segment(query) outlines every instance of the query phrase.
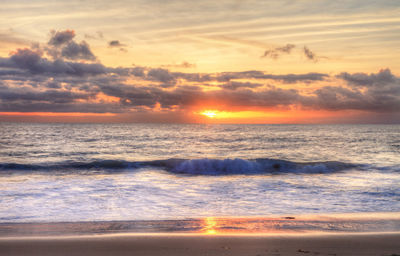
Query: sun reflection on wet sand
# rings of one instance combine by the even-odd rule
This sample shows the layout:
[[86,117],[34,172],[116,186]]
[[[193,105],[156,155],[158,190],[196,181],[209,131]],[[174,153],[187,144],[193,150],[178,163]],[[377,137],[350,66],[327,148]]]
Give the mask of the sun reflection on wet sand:
[[278,233],[282,232],[279,228],[279,221],[272,218],[226,218],[210,217],[202,219],[200,233],[208,235],[236,234],[240,234],[263,233]]
[[369,214],[365,215],[349,214],[336,214],[321,216],[316,215],[304,216],[287,216],[264,218],[260,217],[250,218],[228,218],[208,217],[203,219],[199,219],[199,227],[198,232],[202,234],[211,235],[246,234],[275,234],[279,233],[296,234],[300,233],[305,234],[320,232],[393,232],[398,230],[400,226],[399,217],[394,214],[381,214],[377,213],[377,215]]
[[14,235],[23,236],[46,236],[61,235],[65,236],[72,235],[102,235],[123,234],[138,235],[149,234],[158,235],[162,234],[177,235],[211,235],[215,236],[236,235],[275,235],[279,234],[292,235],[298,235],[330,233],[382,233],[393,232],[398,233],[400,229],[400,215],[398,211],[391,213],[347,214],[314,215],[269,217],[242,217],[238,218],[220,217],[209,217],[196,219],[176,220],[120,221],[77,222],[49,223],[0,223],[0,238]]

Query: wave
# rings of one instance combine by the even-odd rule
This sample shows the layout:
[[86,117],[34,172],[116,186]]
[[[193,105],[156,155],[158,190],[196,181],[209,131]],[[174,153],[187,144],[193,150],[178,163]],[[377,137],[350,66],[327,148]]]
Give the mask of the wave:
[[186,175],[208,175],[212,176],[227,175],[254,175],[291,173],[308,174],[331,173],[353,168],[359,165],[334,161],[316,162],[296,162],[284,160],[264,158],[254,159],[209,159],[172,159],[148,161],[140,161],[132,162],[121,160],[100,160],[88,162],[65,161],[65,162],[41,164],[0,163],[0,170],[7,171],[68,171],[75,170],[117,172],[130,170],[134,170],[147,167],[153,167],[164,170],[171,173]]
[[340,162],[331,161],[321,162],[313,162],[303,163],[274,159],[257,159],[253,160],[235,159],[226,159],[222,160],[212,159],[195,159],[193,160],[186,160],[179,163],[169,170],[170,172],[197,175],[238,175],[245,174],[249,175],[287,173],[307,173],[311,174],[322,173],[328,173],[335,172],[355,167],[357,165]]

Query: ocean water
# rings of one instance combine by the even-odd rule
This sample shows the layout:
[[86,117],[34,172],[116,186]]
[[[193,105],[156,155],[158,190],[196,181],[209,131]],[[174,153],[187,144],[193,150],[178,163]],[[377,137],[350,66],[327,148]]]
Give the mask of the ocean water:
[[52,124],[0,123],[0,223],[162,220],[178,220],[208,217],[260,217],[311,214],[342,213],[400,212],[400,125],[203,125],[139,124]]

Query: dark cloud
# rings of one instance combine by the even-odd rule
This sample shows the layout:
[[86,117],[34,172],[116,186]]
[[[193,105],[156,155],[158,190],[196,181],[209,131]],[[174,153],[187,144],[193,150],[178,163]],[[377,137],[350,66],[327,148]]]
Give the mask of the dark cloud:
[[34,51],[30,49],[19,49],[8,58],[0,58],[0,67],[7,68],[11,68],[23,70],[28,71],[32,74],[45,74],[53,76],[54,75],[70,75],[77,76],[94,75],[103,74],[107,72],[105,67],[100,64],[92,64],[76,62],[69,62],[58,59],[54,61],[52,61],[42,57],[40,52]]
[[[44,68],[43,67],[45,64],[41,57],[41,53],[37,51],[33,51],[29,49],[25,48],[26,49],[19,49],[13,54],[11,56],[9,60],[19,68],[24,69],[30,70],[33,73],[37,73],[42,72]],[[13,67],[12,64],[11,67]]]
[[267,49],[261,57],[263,58],[268,57],[274,59],[276,59],[280,57],[280,55],[285,54],[290,54],[292,50],[292,49],[296,47],[294,44],[287,44],[287,45],[280,47],[275,48],[268,50]]
[[255,77],[259,77],[264,75],[264,73],[260,71],[256,71],[252,70],[251,71],[235,72],[224,72],[216,74],[215,77],[216,80],[222,82],[227,82],[234,79],[243,79],[247,78],[250,79]]
[[275,75],[265,74],[257,77],[255,78],[263,79],[267,79],[278,80],[282,81],[286,83],[309,82],[314,81],[322,81],[329,76],[328,74],[318,73],[309,73],[305,74],[293,74],[279,75]]
[[394,83],[399,80],[391,73],[392,72],[388,69],[382,69],[376,74],[370,74],[360,73],[350,74],[346,72],[343,72],[336,76],[337,77],[342,79],[348,82],[353,85],[366,86],[378,85],[379,86]]
[[145,72],[145,68],[141,67],[135,67],[130,69],[129,69],[132,75],[136,76],[137,77],[144,77],[145,75],[144,70]]
[[96,58],[95,56],[90,49],[89,45],[84,41],[80,42],[82,43],[77,43],[73,41],[70,41],[66,46],[62,48],[61,53],[61,55],[67,59],[74,60],[95,60]]
[[304,55],[305,55],[307,59],[317,62],[318,60],[318,59],[315,53],[310,50],[307,46],[304,46],[303,49]]
[[[261,58],[266,58],[266,57],[274,59],[278,59],[282,54],[290,54],[292,51],[296,46],[293,44],[288,44],[284,46],[271,49],[265,51]],[[306,46],[304,46],[302,50],[302,54],[304,54],[307,59],[316,62],[323,58],[327,59],[327,57],[318,56]]]
[[171,74],[177,79],[183,79],[190,82],[197,82],[201,83],[215,80],[215,77],[211,74],[193,73],[192,73],[173,72]]
[[123,52],[127,52],[126,45],[121,43],[119,40],[113,40],[108,42],[108,46],[111,48],[119,48],[119,50]]
[[335,87],[327,86],[319,89],[315,92],[317,96],[316,100],[314,107],[317,108],[332,110],[346,110],[350,109],[355,110],[360,110],[376,112],[391,112],[400,110],[400,90],[397,90],[396,94],[391,94],[387,93],[383,94],[375,91],[369,91],[363,92],[359,90],[350,89],[341,87]]
[[123,47],[127,45],[120,43],[120,41],[118,40],[111,40],[113,41],[109,41],[108,46],[111,47]]
[[285,46],[276,48],[275,50],[286,53],[290,53],[291,51],[295,46],[294,44],[288,44]]
[[264,85],[260,83],[256,83],[244,82],[246,83],[240,82],[231,81],[226,83],[225,83],[220,86],[222,88],[232,90],[236,90],[240,88],[256,88],[261,86]]
[[225,103],[229,106],[244,107],[273,107],[286,106],[294,104],[299,104],[302,97],[297,90],[289,89],[283,89],[277,88],[273,86],[269,86],[268,88],[258,91],[254,91],[247,88],[231,91],[224,90],[218,92],[214,94],[215,99]]
[[[42,48],[46,53],[54,59],[80,60],[84,60],[93,61],[97,59],[91,50],[89,45],[84,41],[82,41],[79,43],[74,40],[75,34],[74,30],[67,30],[63,31],[51,31],[51,37],[48,43]],[[37,46],[32,48],[41,50],[40,46]]]
[[249,70],[251,71],[233,72],[209,73],[192,73],[172,72],[168,69],[160,68],[151,69],[142,68],[140,73],[146,80],[155,81],[161,82],[172,86],[179,79],[183,79],[189,82],[200,82],[198,83],[214,81],[223,82],[229,82],[236,79],[256,79],[275,80],[282,81],[286,83],[293,83],[301,81],[306,82],[318,81],[322,81],[329,76],[328,74],[318,73],[295,74],[275,75],[271,74],[267,74],[261,71]]
[[46,86],[46,87],[54,89],[60,89],[61,87],[60,83],[59,83],[55,81],[51,81],[47,83]]
[[120,113],[124,110],[119,105],[106,103],[83,103],[79,102],[63,103],[59,103],[40,101],[21,101],[9,103],[10,102],[0,102],[0,109],[4,112],[51,112],[64,113],[68,112],[77,113],[110,113],[108,112],[116,113]]
[[376,73],[369,74],[363,73],[356,73],[352,74],[345,72],[339,74],[335,77],[344,80],[347,84],[349,88],[338,86],[326,86],[315,91],[315,93],[319,101],[315,103],[315,107],[320,107],[325,109],[336,110],[352,109],[379,112],[400,112],[400,78],[393,75],[389,69],[383,69]]
[[[0,75],[1,79],[8,80],[15,80],[11,78],[15,78],[20,79],[19,77],[23,77],[27,74],[24,71],[12,69],[0,69]],[[2,58],[0,58],[0,67],[2,64]],[[23,80],[25,80],[24,78]]]
[[167,87],[173,86],[175,82],[176,77],[170,72],[168,71],[170,70],[159,68],[155,68],[157,69],[150,69],[147,74],[148,79],[153,81],[157,81],[161,82]]
[[260,71],[247,71],[243,72],[226,72],[217,74],[215,79],[218,81],[229,81],[235,79],[264,79],[277,80],[282,81],[288,83],[295,83],[301,81],[307,82],[314,81],[322,81],[329,76],[328,74],[318,73],[296,74],[275,75],[271,74],[266,74]]
[[319,108],[324,109],[334,110],[349,109],[354,109],[355,107],[359,108],[359,102],[363,99],[363,95],[358,91],[354,91],[346,88],[334,86],[325,86],[315,91],[316,99],[315,103]]
[[70,42],[75,36],[75,32],[72,30],[67,30],[63,31],[51,31],[51,37],[48,43],[49,45],[58,46]]
[[76,100],[81,99],[88,99],[90,95],[83,93],[75,93],[68,91],[62,91],[51,89],[44,91],[29,91],[25,89],[23,90],[10,90],[10,89],[4,92],[1,92],[2,98],[3,103],[19,101],[19,102],[24,101],[32,102],[33,101],[47,102],[55,104],[60,103],[70,103]]

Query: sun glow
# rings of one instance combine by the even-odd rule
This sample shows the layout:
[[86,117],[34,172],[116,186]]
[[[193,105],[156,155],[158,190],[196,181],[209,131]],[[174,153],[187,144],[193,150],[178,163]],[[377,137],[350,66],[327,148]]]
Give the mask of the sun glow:
[[272,117],[279,115],[275,112],[254,111],[239,111],[233,112],[214,110],[206,110],[201,112],[197,112],[197,114],[199,114],[211,119],[216,119],[221,120],[221,119],[225,120],[232,119],[242,119]]
[[326,111],[322,110],[318,111],[312,110],[291,109],[285,110],[267,109],[265,110],[262,109],[258,110],[227,111],[219,110],[202,110],[197,112],[193,112],[194,115],[203,116],[203,119],[198,119],[202,122],[211,123],[252,123],[257,124],[266,123],[270,124],[287,123],[332,123],[340,117],[356,118],[361,113],[356,111]]
[[217,116],[217,111],[207,110],[202,112],[201,111],[201,115],[207,116],[209,118],[213,118]]

